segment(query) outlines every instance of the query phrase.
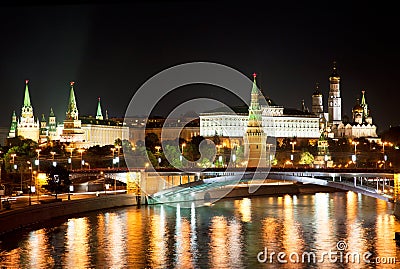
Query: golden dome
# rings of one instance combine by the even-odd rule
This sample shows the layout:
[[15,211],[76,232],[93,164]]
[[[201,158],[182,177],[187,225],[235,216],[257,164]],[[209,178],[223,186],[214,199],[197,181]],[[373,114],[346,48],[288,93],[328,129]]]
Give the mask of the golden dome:
[[354,113],[358,112],[361,113],[363,112],[363,107],[360,105],[359,100],[358,98],[356,104],[353,108],[352,111]]

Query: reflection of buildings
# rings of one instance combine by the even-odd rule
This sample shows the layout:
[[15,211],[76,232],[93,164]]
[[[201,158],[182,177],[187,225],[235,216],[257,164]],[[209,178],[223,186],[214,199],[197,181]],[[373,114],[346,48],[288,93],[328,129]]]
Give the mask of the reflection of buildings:
[[55,115],[51,107],[48,119],[43,114],[40,121],[34,118],[28,86],[28,80],[26,80],[25,86],[24,101],[20,118],[18,121],[15,112],[13,112],[11,126],[8,134],[8,138],[20,136],[26,139],[31,139],[40,143],[45,143],[49,141],[59,141],[63,143],[68,143],[75,147],[88,147],[96,145],[102,146],[114,144],[116,139],[124,140],[129,138],[129,128],[124,126],[121,121],[108,119],[107,112],[104,120],[102,113],[100,101],[100,98],[98,102],[96,117],[80,117],[74,91],[74,82],[70,82],[70,92],[67,109],[66,116],[63,123],[57,123]]

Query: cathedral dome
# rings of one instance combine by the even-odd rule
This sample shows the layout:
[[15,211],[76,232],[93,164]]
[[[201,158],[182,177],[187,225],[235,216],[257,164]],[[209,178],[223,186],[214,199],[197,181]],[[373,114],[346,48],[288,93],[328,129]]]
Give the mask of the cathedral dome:
[[352,110],[353,113],[363,113],[364,108],[363,110],[363,108],[360,104],[359,99],[357,99],[357,101],[355,105]]
[[352,111],[354,112],[358,112],[362,113],[363,112],[363,108],[360,104],[356,104],[353,108]]
[[320,89],[316,89],[313,94],[313,96],[322,96],[322,93],[318,90]]

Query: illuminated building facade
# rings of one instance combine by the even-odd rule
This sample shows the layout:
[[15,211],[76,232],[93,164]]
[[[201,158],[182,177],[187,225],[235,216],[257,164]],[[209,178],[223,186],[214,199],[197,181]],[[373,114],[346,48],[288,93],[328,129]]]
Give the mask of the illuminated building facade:
[[14,110],[12,117],[11,124],[8,134],[8,138],[12,138],[18,136],[31,139],[40,143],[45,143],[51,141],[59,141],[63,143],[69,143],[71,147],[80,148],[86,148],[97,145],[101,146],[108,145],[113,145],[116,139],[129,139],[129,128],[124,126],[121,122],[113,120],[109,120],[107,114],[104,120],[101,109],[100,98],[98,101],[96,117],[80,117],[74,91],[74,82],[70,82],[70,93],[68,101],[68,105],[65,119],[63,123],[58,124],[52,108],[51,108],[47,121],[44,114],[42,115],[41,121],[35,120],[29,94],[28,81],[26,81],[24,100],[21,117],[18,121]]
[[10,134],[11,136],[16,133],[17,136],[20,136],[26,139],[31,139],[34,141],[39,141],[39,120],[34,118],[33,108],[31,103],[28,84],[29,80],[25,80],[25,88],[23,105],[21,111],[21,116],[17,122],[16,126],[17,126],[15,131],[15,117],[14,119],[15,114],[13,114],[12,125],[11,123]]
[[258,101],[259,97],[259,90],[256,84],[256,74],[253,74],[254,78],[253,85],[251,93],[251,102],[249,108],[248,119],[248,123],[244,137],[244,154],[248,162],[248,167],[266,167],[266,143],[267,137],[263,129],[262,122],[261,107]]
[[84,142],[84,132],[81,126],[81,121],[79,118],[79,114],[77,105],[73,85],[74,87],[74,82],[70,82],[70,93],[68,105],[68,109],[66,113],[66,117],[64,121],[63,129],[62,133],[60,137],[60,142]]
[[[262,124],[263,132],[270,137],[283,138],[319,138],[320,134],[320,120],[318,116],[310,112],[287,108],[276,105],[270,98],[265,98],[266,104],[260,104]],[[237,138],[243,138],[249,123],[249,115],[246,107],[232,107],[233,112],[223,108],[200,114],[200,135],[207,137],[211,137],[216,135],[224,137]],[[239,144],[243,143],[238,139]]]

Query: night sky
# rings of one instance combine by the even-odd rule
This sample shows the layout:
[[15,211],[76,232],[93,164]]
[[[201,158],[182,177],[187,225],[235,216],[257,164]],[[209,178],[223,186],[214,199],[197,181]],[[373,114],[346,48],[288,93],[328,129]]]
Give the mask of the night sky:
[[[364,3],[360,5],[352,4],[347,1],[321,1],[312,4],[301,1],[278,1],[273,4],[254,1],[228,2],[143,1],[132,4],[123,1],[97,2],[58,2],[57,6],[39,2],[30,5],[16,4],[1,4],[0,29],[1,36],[0,49],[0,126],[9,127],[13,109],[19,116],[23,98],[25,78],[29,80],[31,98],[37,118],[43,113],[47,116],[51,106],[60,122],[65,118],[70,81],[75,81],[75,91],[80,115],[92,115],[96,114],[97,98],[101,97],[103,110],[107,109],[110,117],[122,117],[134,93],[145,81],[166,68],[187,62],[204,61],[220,63],[237,69],[250,77],[253,72],[258,73],[258,83],[263,92],[280,105],[292,108],[300,108],[301,100],[311,109],[311,96],[318,81],[324,96],[324,105],[327,112],[328,78],[332,71],[333,60],[337,62],[338,73],[341,77],[343,115],[351,116],[351,109],[364,90],[374,121],[378,126],[378,132],[399,125],[398,111],[399,103],[400,46],[397,40],[400,26],[394,6]],[[179,91],[163,100],[155,114],[163,114],[181,101],[196,97],[202,88],[201,94],[221,98],[212,87],[193,86]]]

